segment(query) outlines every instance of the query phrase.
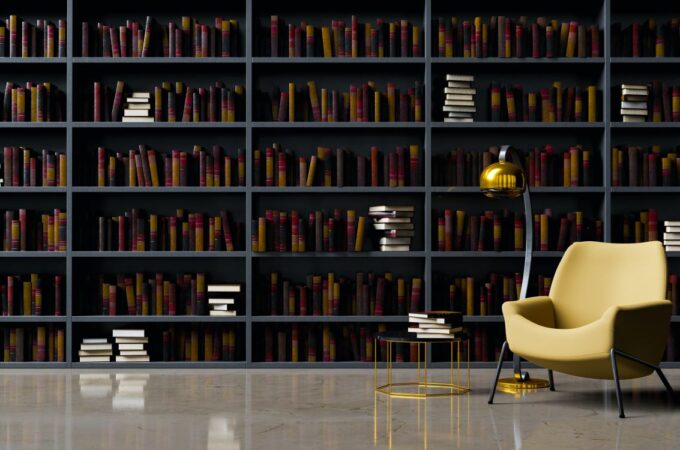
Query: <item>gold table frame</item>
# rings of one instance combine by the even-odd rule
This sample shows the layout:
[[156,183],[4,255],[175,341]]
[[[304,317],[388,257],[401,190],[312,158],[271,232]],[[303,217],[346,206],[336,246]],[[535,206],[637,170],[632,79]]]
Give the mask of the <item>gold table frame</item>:
[[[381,338],[380,341],[386,342],[387,362],[386,360],[387,378],[386,384],[378,385],[378,378],[377,371],[378,367],[377,352],[379,338],[375,337],[374,342],[374,391],[393,397],[404,398],[418,398],[445,397],[464,394],[470,392],[470,338],[465,339],[467,346],[467,386],[461,386],[460,362],[460,346],[462,338],[438,341],[421,341],[417,340]],[[392,364],[393,352],[392,346],[396,344],[417,344],[417,381],[393,382]],[[444,344],[448,342],[450,347],[450,377],[449,382],[442,382],[428,381],[427,374],[428,344]],[[417,386],[418,392],[406,391],[394,391],[393,387]],[[449,392],[428,392],[429,388],[445,389]],[[453,356],[454,350],[454,344],[456,344],[456,370],[454,371]],[[421,344],[424,352],[423,367],[421,371]],[[425,392],[420,392],[421,388],[425,388]],[[454,381],[454,372],[456,376]]]

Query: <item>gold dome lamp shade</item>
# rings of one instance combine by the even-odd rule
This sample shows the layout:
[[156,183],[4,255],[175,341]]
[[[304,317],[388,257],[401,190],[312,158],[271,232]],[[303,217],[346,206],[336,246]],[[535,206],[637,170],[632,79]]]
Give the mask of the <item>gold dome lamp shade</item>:
[[526,188],[526,182],[523,170],[515,163],[501,160],[486,167],[483,171],[480,177],[480,187],[485,196],[492,198],[515,198],[521,196]]

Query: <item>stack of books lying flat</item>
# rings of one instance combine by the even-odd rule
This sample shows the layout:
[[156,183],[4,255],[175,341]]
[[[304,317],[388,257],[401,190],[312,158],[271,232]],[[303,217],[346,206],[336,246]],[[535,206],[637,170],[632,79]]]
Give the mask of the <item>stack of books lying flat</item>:
[[80,362],[110,362],[113,354],[113,349],[112,344],[108,342],[108,339],[104,338],[86,338],[82,340],[79,352],[79,358]]
[[409,313],[409,325],[408,332],[412,333],[416,333],[418,338],[437,339],[455,339],[463,330],[462,326],[463,318],[462,313],[453,311],[427,311],[423,312]]
[[150,93],[146,92],[133,92],[126,100],[126,106],[122,120],[124,122],[134,122],[138,123],[143,122],[154,122],[154,117],[151,113]]
[[241,285],[237,283],[223,283],[219,284],[209,284],[207,285],[209,312],[210,316],[236,316],[237,314],[234,304],[235,304],[235,300],[234,295],[241,294]]
[[663,243],[666,251],[680,251],[680,221],[664,221],[664,226]]
[[393,206],[384,205],[380,206],[374,206],[369,208],[369,215],[373,220],[374,229],[384,233],[384,237],[379,238],[380,251],[410,251],[412,239],[414,235],[414,224],[412,223],[415,207],[413,206]]
[[116,362],[146,362],[150,361],[147,351],[145,347],[148,343],[148,339],[145,335],[145,329],[114,329],[113,334],[118,352],[116,356]]
[[446,76],[447,85],[444,89],[445,98],[443,108],[444,116],[444,122],[473,122],[476,110],[474,98],[476,94],[476,89],[471,86],[475,76],[470,75],[448,74]]
[[647,85],[641,84],[621,84],[621,107],[620,112],[623,122],[644,122],[647,120],[648,112],[648,99],[649,89]]

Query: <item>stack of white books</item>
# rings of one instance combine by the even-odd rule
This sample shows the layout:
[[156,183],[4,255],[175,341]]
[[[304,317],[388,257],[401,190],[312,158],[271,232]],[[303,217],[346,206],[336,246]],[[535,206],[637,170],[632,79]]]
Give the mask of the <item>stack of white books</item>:
[[443,110],[445,115],[444,122],[474,122],[473,116],[476,111],[474,97],[476,94],[476,89],[471,86],[474,81],[474,75],[447,74],[446,76],[447,85],[444,89],[445,96]]
[[147,351],[145,347],[148,343],[148,339],[145,335],[145,329],[114,329],[113,334],[118,352],[116,356],[116,362],[146,362],[150,361]]
[[414,235],[414,224],[412,223],[415,207],[413,206],[396,206],[382,205],[380,206],[374,206],[369,208],[369,216],[372,217],[374,229],[384,233],[384,237],[380,237],[379,246],[380,251],[410,251],[412,239]]
[[154,122],[154,116],[151,112],[150,92],[133,92],[130,96],[126,98],[126,108],[125,106],[122,122],[134,122],[138,123],[143,122]]
[[663,243],[666,251],[680,251],[680,221],[664,221],[664,226]]
[[621,84],[621,107],[620,112],[623,122],[645,122],[648,115],[648,99],[649,89],[647,85],[639,84]]
[[110,362],[113,354],[113,347],[111,343],[109,343],[107,338],[86,338],[82,340],[79,352],[79,358],[80,362]]
[[112,408],[115,410],[143,410],[145,405],[145,388],[150,377],[149,373],[118,373],[114,375],[117,384],[115,393],[112,398]]
[[463,318],[461,312],[449,311],[425,311],[423,312],[409,313],[409,325],[408,332],[412,333],[416,333],[418,338],[437,339],[454,339],[463,331],[462,324]]
[[214,283],[207,285],[209,312],[209,316],[235,316],[238,314],[234,308],[235,301],[233,295],[241,293],[241,285],[237,283]]

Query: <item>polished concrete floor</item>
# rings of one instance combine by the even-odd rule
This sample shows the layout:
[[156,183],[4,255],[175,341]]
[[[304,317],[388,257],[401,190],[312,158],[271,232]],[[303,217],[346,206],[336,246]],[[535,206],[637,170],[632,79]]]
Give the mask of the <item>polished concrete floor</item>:
[[[451,398],[432,398],[427,400],[391,399],[373,393],[373,375],[371,370],[294,370],[116,371],[51,371],[5,370],[0,373],[0,449],[110,449],[121,450],[182,449],[384,449],[443,449],[680,449],[680,409],[671,407],[656,376],[623,383],[627,419],[618,420],[612,382],[579,379],[556,373],[557,392],[544,391],[517,396],[497,393],[495,406],[485,403],[493,370],[472,371],[472,393]],[[680,370],[666,370],[670,382],[680,390]],[[414,371],[397,371],[397,382]],[[447,371],[430,371],[435,378],[446,377]]]

